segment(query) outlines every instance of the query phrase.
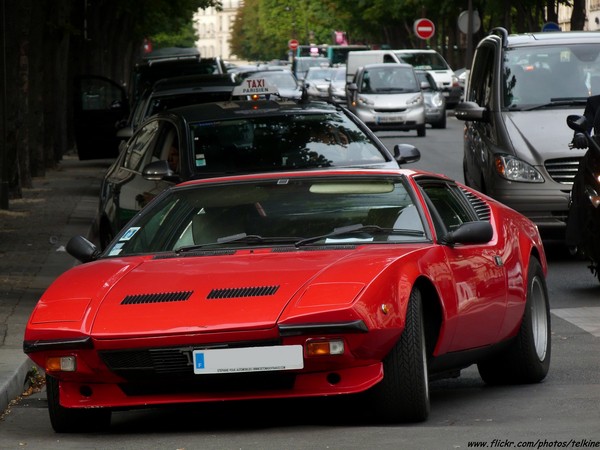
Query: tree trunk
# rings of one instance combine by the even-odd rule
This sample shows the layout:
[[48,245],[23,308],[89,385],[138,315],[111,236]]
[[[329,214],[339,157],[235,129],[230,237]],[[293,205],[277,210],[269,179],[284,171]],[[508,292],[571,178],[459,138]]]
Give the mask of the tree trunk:
[[585,0],[573,0],[573,6],[571,20],[571,30],[575,31],[576,30],[584,30],[585,23],[586,19],[585,12]]

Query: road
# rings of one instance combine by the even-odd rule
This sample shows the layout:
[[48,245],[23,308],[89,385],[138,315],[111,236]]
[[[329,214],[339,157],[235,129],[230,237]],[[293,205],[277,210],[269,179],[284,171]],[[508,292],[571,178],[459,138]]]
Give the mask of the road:
[[[102,434],[59,435],[51,431],[44,392],[20,400],[0,424],[0,449],[26,448],[31,449],[238,449],[463,449],[481,445],[491,448],[600,448],[600,283],[588,272],[585,262],[572,258],[560,243],[548,242],[546,246],[549,262],[548,284],[552,314],[552,361],[549,375],[543,383],[523,386],[489,387],[484,385],[474,367],[466,368],[460,378],[433,382],[431,386],[431,415],[426,423],[385,426],[354,420],[354,411],[361,406],[351,398],[233,403],[147,410],[115,412],[111,429]],[[462,124],[450,117],[447,130],[427,130],[427,137],[417,138],[415,133],[379,133],[387,146],[402,142],[413,143],[421,150],[422,158],[414,167],[440,172],[462,181]]]

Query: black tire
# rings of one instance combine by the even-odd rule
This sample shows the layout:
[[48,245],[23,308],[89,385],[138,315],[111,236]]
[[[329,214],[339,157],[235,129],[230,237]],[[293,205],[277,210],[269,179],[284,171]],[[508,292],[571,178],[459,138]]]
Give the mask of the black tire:
[[422,125],[417,128],[417,136],[420,137],[425,137],[426,135],[426,125]]
[[478,363],[478,368],[480,375],[485,382],[492,385],[507,384],[523,384],[541,382],[546,376],[549,369],[551,354],[551,336],[550,313],[546,282],[539,262],[536,257],[531,257],[528,273],[527,298],[522,322],[517,337],[506,350],[489,359]]
[[384,368],[384,378],[380,383],[373,387],[369,393],[372,406],[368,411],[375,412],[379,420],[386,423],[413,422],[425,421],[429,415],[430,407],[425,332],[421,301],[421,292],[415,288],[411,294],[407,310],[405,328],[400,338],[383,362]]
[[55,432],[60,433],[72,433],[104,430],[110,426],[111,417],[111,413],[110,409],[104,408],[86,409],[80,408],[66,408],[60,405],[59,399],[60,393],[58,380],[56,378],[46,375],[46,388],[47,392],[48,408],[51,424]]

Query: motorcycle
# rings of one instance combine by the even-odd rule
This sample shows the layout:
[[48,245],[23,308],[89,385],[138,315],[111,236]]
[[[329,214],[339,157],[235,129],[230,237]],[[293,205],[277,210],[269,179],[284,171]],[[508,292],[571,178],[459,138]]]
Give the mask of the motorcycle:
[[579,164],[579,168],[574,180],[571,192],[566,235],[566,240],[573,254],[579,254],[589,261],[589,268],[593,275],[600,280],[600,144],[598,140],[600,136],[590,134],[591,127],[586,116],[570,115],[567,118],[567,124],[575,133],[573,140],[569,145],[570,148],[584,148],[588,149]]

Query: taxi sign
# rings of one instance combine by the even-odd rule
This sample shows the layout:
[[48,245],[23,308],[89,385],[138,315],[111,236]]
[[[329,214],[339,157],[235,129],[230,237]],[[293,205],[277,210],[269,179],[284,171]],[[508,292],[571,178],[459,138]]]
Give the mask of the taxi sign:
[[233,90],[232,95],[235,96],[249,96],[258,95],[279,94],[277,87],[264,78],[254,78],[250,77],[242,81],[240,85],[236,86]]

